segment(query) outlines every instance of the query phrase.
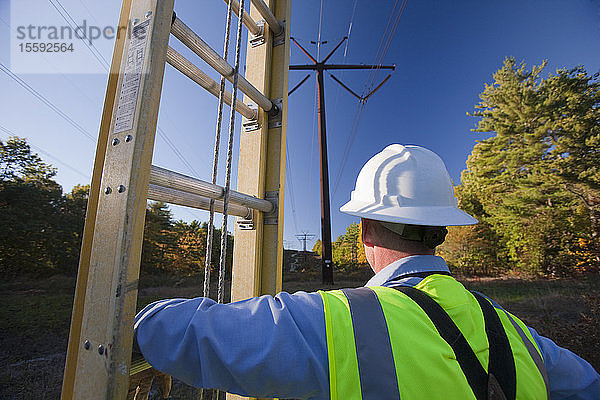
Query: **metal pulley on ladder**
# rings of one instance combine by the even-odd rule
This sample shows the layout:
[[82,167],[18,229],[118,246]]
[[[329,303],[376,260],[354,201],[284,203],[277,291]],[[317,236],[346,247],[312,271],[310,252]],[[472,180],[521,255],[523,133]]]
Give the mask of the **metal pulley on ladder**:
[[[220,56],[173,13],[173,0],[123,0],[119,27],[127,27],[127,35],[120,35],[116,41],[98,142],[83,239],[62,394],[62,399],[125,398],[129,373],[146,204],[147,198],[208,210],[210,214],[204,294],[208,295],[212,238],[213,212],[224,213],[218,300],[223,301],[224,279],[224,258],[226,253],[227,214],[239,217],[235,233],[232,296],[233,300],[269,293],[273,294],[281,290],[283,211],[285,152],[289,43],[289,29],[285,29],[283,21],[289,21],[289,0],[251,0],[250,14],[245,12],[243,1],[225,0],[228,5],[226,35],[228,39],[232,11],[239,16],[234,67],[228,63],[228,40],[225,44],[224,57]],[[162,83],[166,62],[219,98],[212,182],[205,181],[151,165]],[[225,186],[216,185],[216,177],[223,104],[231,106]],[[221,75],[221,83],[215,82],[190,61],[167,45],[171,33]],[[244,128],[241,135],[237,192],[229,189],[233,148],[233,130],[236,111],[244,116]],[[246,62],[246,77],[239,74],[242,23],[250,31]],[[237,99],[237,88],[253,103],[247,104]],[[231,92],[225,90],[225,79],[234,84]],[[267,22],[254,22],[261,17]]]

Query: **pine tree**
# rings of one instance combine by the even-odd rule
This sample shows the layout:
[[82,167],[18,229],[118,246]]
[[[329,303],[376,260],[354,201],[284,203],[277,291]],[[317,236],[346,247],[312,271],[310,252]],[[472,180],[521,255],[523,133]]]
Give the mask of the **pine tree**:
[[[467,168],[462,175],[462,192],[467,203],[479,203],[474,211],[478,219],[489,226],[498,238],[498,256],[506,255],[519,269],[534,273],[571,273],[576,268],[595,269],[600,263],[600,250],[598,246],[600,199],[600,86],[598,74],[588,75],[582,67],[557,70],[556,74],[543,78],[542,73],[547,63],[527,69],[524,63],[517,64],[514,58],[507,58],[503,66],[494,75],[494,83],[486,86],[480,97],[481,101],[470,115],[479,119],[475,132],[493,133],[495,135],[477,143],[467,162]],[[582,259],[595,261],[591,264],[581,266]],[[582,249],[585,257],[577,256]],[[583,250],[580,243],[586,243]]]

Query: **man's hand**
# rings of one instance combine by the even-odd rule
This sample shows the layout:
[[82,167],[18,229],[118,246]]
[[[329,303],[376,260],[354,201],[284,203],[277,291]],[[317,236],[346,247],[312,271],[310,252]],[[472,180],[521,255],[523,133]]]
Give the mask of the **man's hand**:
[[170,376],[153,368],[149,368],[130,377],[129,389],[128,393],[127,400],[147,400],[154,380],[156,379],[162,394],[165,399],[169,396],[171,389],[171,385],[172,381]]

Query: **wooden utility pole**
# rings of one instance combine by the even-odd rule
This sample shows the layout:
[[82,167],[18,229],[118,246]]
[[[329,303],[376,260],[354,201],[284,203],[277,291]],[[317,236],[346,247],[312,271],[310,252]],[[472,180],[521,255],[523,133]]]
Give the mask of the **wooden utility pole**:
[[[329,184],[328,161],[326,130],[324,83],[323,75],[325,70],[352,70],[395,69],[395,65],[388,66],[376,65],[328,64],[326,64],[329,59],[343,43],[348,37],[344,37],[337,45],[322,61],[318,61],[292,37],[291,39],[312,62],[312,64],[304,65],[290,65],[289,70],[309,70],[317,72],[318,109],[319,126],[320,160],[320,172],[321,214],[322,252],[322,283],[331,285],[334,283],[333,274],[330,207]],[[340,81],[331,75],[341,86],[363,102],[382,86],[389,76],[372,91],[363,97],[356,94]],[[307,77],[303,80],[290,91],[290,94],[306,81]]]

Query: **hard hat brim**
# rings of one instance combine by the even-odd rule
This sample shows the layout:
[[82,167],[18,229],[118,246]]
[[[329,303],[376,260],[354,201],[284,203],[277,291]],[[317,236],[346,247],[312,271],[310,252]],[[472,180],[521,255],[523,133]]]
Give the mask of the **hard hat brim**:
[[355,200],[351,200],[340,208],[340,211],[346,214],[368,219],[387,222],[417,225],[440,226],[457,226],[477,224],[478,220],[458,208],[449,206],[396,207],[384,206],[378,203],[369,203]]

